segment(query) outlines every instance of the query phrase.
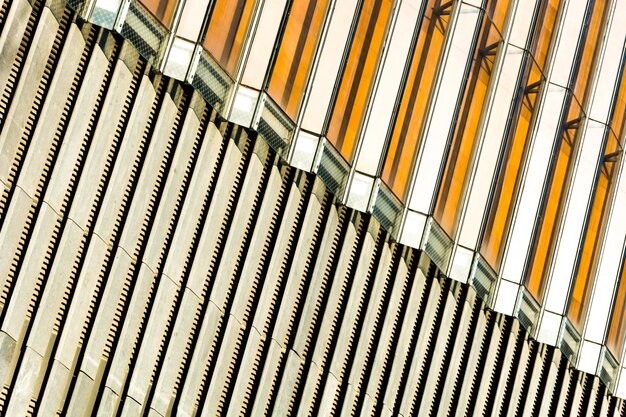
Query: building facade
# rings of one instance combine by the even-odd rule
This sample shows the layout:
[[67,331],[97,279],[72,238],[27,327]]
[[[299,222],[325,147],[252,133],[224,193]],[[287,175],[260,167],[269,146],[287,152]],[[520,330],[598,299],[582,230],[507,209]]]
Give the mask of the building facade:
[[0,415],[194,416],[243,415],[626,416],[626,181],[624,157],[626,110],[626,0],[1,0],[0,19]]

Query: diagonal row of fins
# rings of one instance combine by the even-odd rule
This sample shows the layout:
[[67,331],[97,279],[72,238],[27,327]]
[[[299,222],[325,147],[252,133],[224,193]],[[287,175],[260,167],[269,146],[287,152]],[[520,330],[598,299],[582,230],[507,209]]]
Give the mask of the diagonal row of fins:
[[516,320],[488,311],[472,289],[443,277],[423,253],[397,245],[371,216],[339,206],[318,178],[288,166],[255,134],[220,119],[190,87],[158,74],[129,44],[107,31],[79,20],[61,0],[3,0],[0,10],[0,320],[0,414],[10,416],[38,415],[157,416],[274,415],[399,416],[626,416],[626,405],[609,394],[598,378],[573,370],[559,351],[531,340]]

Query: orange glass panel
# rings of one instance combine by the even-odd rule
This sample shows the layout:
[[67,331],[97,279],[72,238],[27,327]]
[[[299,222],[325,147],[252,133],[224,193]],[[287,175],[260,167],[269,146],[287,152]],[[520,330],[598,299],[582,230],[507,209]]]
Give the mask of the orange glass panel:
[[[575,147],[574,141],[577,137],[577,124],[568,126],[563,132],[558,144],[557,156],[548,187],[548,191],[544,207],[539,216],[539,227],[534,240],[526,283],[529,292],[538,300],[542,300],[546,281],[545,276],[556,238],[557,225],[567,193],[565,192],[569,179],[574,159],[573,154]],[[578,116],[582,113],[578,104],[573,100],[570,109],[570,120],[576,119],[575,112]]]
[[610,126],[613,133],[617,138],[619,142],[623,145],[624,137],[626,133],[626,71],[623,71],[622,74],[619,89],[617,94]]
[[230,75],[234,75],[239,59],[241,51],[251,17],[255,1],[253,0],[216,0],[213,9],[203,45],[206,49],[213,57]]
[[171,26],[172,20],[173,12],[177,3],[177,0],[140,0],[141,3],[160,21],[168,28]]
[[502,33],[510,2],[510,0],[500,0],[496,1],[492,1],[488,3],[486,11],[492,23],[498,31],[498,32]]
[[546,62],[550,44],[556,21],[557,15],[561,0],[549,0],[543,2],[541,13],[536,24],[536,32],[533,39],[533,46],[531,51],[540,69],[543,70]]
[[450,9],[441,9],[441,0],[429,0],[425,10],[425,15],[421,23],[404,91],[401,100],[384,164],[382,175],[382,179],[398,197],[404,198],[412,164],[418,148],[421,128],[428,102],[444,40],[446,30],[448,25]]
[[318,39],[322,28],[328,0],[296,0],[292,5],[284,34],[273,70],[268,90],[269,94],[290,117],[295,120],[303,95],[306,81],[313,58]]
[[603,27],[602,23],[606,4],[606,0],[596,0],[591,3],[593,3],[587,33],[583,43],[578,70],[573,88],[574,96],[581,102],[583,102],[590,77],[591,70],[595,53],[598,48],[600,41],[600,35]]
[[524,157],[531,124],[532,116],[535,108],[539,87],[543,79],[538,65],[530,58],[527,63],[532,65],[528,71],[526,85],[523,91],[523,99],[517,104],[519,113],[512,127],[512,134],[506,145],[500,170],[495,188],[492,202],[481,244],[480,253],[494,270],[499,271],[504,250],[505,237],[510,225],[513,203],[517,185],[520,177],[522,162]]
[[595,276],[594,271],[599,253],[598,249],[603,237],[604,226],[610,205],[611,188],[613,183],[617,158],[621,152],[615,152],[620,148],[615,136],[610,135],[606,149],[603,163],[600,170],[597,186],[594,193],[592,207],[590,212],[577,274],[567,315],[576,328],[581,332],[585,318]]
[[362,6],[354,38],[350,47],[348,58],[334,106],[327,134],[329,140],[347,161],[351,161],[366,104],[379,60],[388,23],[390,19],[393,1],[389,0],[365,0]]
[[483,21],[478,45],[463,100],[447,161],[434,212],[434,217],[449,236],[453,236],[456,230],[460,208],[460,202],[465,186],[467,176],[473,159],[476,135],[498,47],[500,43],[500,37],[498,31],[486,16]]
[[617,357],[621,354],[624,346],[624,338],[626,330],[626,263],[623,263],[621,273],[619,280],[619,286],[616,297],[614,308],[611,319],[607,340],[607,345],[610,351]]

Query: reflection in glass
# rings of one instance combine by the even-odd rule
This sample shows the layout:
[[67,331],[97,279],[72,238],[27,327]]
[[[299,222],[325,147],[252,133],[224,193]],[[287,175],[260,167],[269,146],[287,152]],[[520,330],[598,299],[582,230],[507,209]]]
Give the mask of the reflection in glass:
[[606,0],[596,0],[591,2],[592,6],[591,15],[586,34],[581,37],[583,42],[579,54],[580,59],[576,76],[576,80],[573,87],[574,95],[581,103],[588,92],[586,91],[588,86],[594,57],[600,42],[600,36],[602,28],[602,22],[606,6]]
[[621,153],[621,149],[615,137],[610,135],[600,170],[589,216],[577,273],[575,277],[574,286],[567,315],[577,329],[581,332],[587,310],[595,275],[594,271],[598,260],[599,248],[604,235],[605,223],[608,216],[615,174]]
[[595,276],[596,267],[599,260],[600,246],[605,234],[607,218],[610,210],[615,178],[621,159],[624,137],[624,127],[626,104],[626,82],[623,71],[619,85],[619,89],[614,103],[610,125],[608,130],[607,141],[592,202],[592,206],[589,216],[576,276],[568,311],[568,317],[580,332],[587,312]]

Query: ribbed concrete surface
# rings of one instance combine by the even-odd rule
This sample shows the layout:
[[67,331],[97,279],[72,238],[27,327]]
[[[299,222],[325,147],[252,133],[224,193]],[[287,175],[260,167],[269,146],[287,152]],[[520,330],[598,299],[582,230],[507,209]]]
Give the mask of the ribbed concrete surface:
[[156,74],[131,47],[104,30],[78,22],[61,1],[47,5],[19,0],[4,0],[0,13],[0,291],[0,406],[2,415],[175,415],[188,416],[242,415],[563,416],[626,416],[626,406],[611,396],[597,378],[571,370],[558,350],[532,342],[516,321],[487,311],[472,289],[441,277],[425,256],[395,244],[371,217],[339,206],[317,178],[284,165],[264,143],[238,127],[221,121],[190,88]]

